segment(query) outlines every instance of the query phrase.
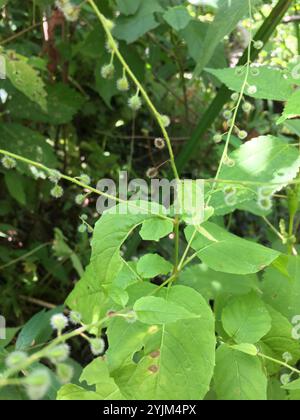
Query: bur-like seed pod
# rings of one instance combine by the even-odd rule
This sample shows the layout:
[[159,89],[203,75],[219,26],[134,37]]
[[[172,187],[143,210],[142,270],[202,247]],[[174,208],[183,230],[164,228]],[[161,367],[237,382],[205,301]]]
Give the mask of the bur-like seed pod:
[[73,311],[71,311],[69,315],[69,317],[71,324],[76,325],[81,324],[82,320],[82,316],[79,312]]
[[49,350],[47,356],[50,360],[54,364],[66,361],[68,358],[70,354],[70,348],[68,344],[64,343],[64,344],[59,345]]
[[224,165],[228,166],[229,167],[234,167],[236,163],[235,160],[230,158],[231,157],[226,156],[224,160]]
[[61,186],[57,185],[55,185],[51,190],[50,195],[51,193],[51,196],[57,199],[61,198],[63,196],[64,192],[63,188]]
[[104,79],[109,79],[107,80],[114,78],[115,68],[113,64],[114,63],[110,63],[105,65],[101,68],[101,74]]
[[238,137],[242,140],[243,140],[247,138],[248,136],[248,135],[247,131],[243,130],[241,130],[240,132],[239,130]]
[[9,170],[10,169],[14,169],[17,165],[17,164],[16,160],[8,156],[4,156],[1,161],[2,164],[4,168]]
[[231,99],[234,101],[237,101],[239,98],[239,94],[236,92],[231,95]]
[[45,395],[51,384],[51,379],[49,374],[47,370],[45,369],[38,369],[34,371],[24,380],[27,393],[30,399],[34,400],[38,400],[42,399]]
[[98,356],[103,354],[105,350],[105,343],[103,339],[101,338],[90,339],[90,345],[91,351],[93,355]]
[[142,107],[142,102],[139,96],[137,94],[133,96],[128,100],[128,105],[132,110],[136,112],[137,111]]
[[257,87],[254,85],[252,85],[248,87],[247,92],[248,94],[253,95],[257,93]]
[[287,352],[283,353],[282,357],[285,362],[285,363],[289,363],[293,360],[293,356],[292,355],[290,352]]
[[245,102],[242,106],[243,111],[247,113],[249,113],[252,109],[252,104],[249,102]]
[[57,184],[61,179],[61,174],[60,172],[56,170],[53,170],[50,172],[49,173],[48,177],[50,181],[51,182],[55,184]]
[[19,366],[24,362],[27,358],[28,357],[26,353],[21,351],[15,351],[8,355],[5,360],[5,363],[8,368],[11,368]]
[[[114,49],[114,47],[113,42],[109,39],[108,39],[105,45],[106,50],[110,53],[113,53]],[[117,48],[119,47],[119,45],[118,41],[114,40],[115,43]]]
[[271,197],[259,197],[259,198],[257,203],[261,210],[268,211],[272,209],[272,205],[273,205]]
[[75,198],[75,203],[80,206],[81,205],[84,203],[85,199],[85,195],[81,194],[78,194]]
[[57,365],[56,369],[56,373],[59,380],[62,384],[65,384],[70,383],[74,375],[74,368],[67,364],[61,363]]
[[117,84],[117,88],[119,91],[124,92],[128,91],[130,87],[129,82],[126,76],[124,75],[122,78],[118,79]]
[[157,168],[153,167],[151,168],[149,168],[146,173],[146,176],[151,179],[151,178],[155,178],[158,174],[158,172]]
[[260,41],[255,41],[254,44],[253,43],[255,49],[260,50],[262,49],[264,45],[263,41],[259,40]]
[[165,115],[161,115],[160,118],[162,123],[165,128],[169,127],[171,123],[171,120],[169,116]]
[[223,137],[220,133],[216,133],[213,138],[213,141],[217,144],[222,142],[223,138]]
[[156,138],[154,141],[155,147],[158,149],[164,149],[165,147],[165,140],[162,138]]
[[65,315],[61,313],[62,314],[56,314],[51,317],[50,323],[53,329],[58,331],[59,332],[60,332],[65,329],[68,325],[68,319]]
[[274,193],[274,189],[270,187],[266,186],[265,186],[258,188],[258,196],[261,198],[267,198],[271,199]]
[[79,178],[80,182],[86,185],[90,185],[91,183],[91,179],[88,175],[84,174],[81,174]]
[[291,376],[288,374],[283,374],[282,376],[281,374],[280,381],[284,387],[285,386],[288,385],[290,382]]
[[133,311],[129,311],[126,315],[126,318],[125,318],[128,323],[134,323],[138,320],[136,312],[132,310]]
[[226,111],[224,111],[223,116],[226,120],[230,120],[232,117],[232,112],[228,110]]

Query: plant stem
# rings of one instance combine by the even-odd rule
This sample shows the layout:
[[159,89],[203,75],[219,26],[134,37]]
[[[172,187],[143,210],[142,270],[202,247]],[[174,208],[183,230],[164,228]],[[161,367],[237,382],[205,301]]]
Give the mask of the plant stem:
[[273,362],[287,368],[293,372],[298,374],[299,376],[300,374],[300,370],[297,369],[291,366],[284,362],[273,358],[265,355],[261,353],[258,353],[258,356],[262,358]]
[[142,95],[160,127],[167,144],[168,149],[170,157],[170,161],[173,172],[176,179],[179,179],[179,177],[175,162],[175,159],[171,142],[170,138],[166,129],[163,124],[161,119],[161,115],[156,108],[150,98],[143,86],[139,81],[127,63],[123,56],[119,50],[117,43],[116,43],[109,27],[108,28],[107,19],[102,14],[97,6],[93,0],[87,0],[93,9],[96,15],[100,21],[105,31],[111,46],[115,54],[118,58],[124,68]]
[[[102,196],[119,203],[125,204],[132,208],[141,210],[141,208],[133,203],[129,201],[118,198],[109,194],[103,192],[97,189],[83,183],[77,179],[60,173],[61,179],[65,180],[93,193]],[[5,150],[0,150],[0,155],[8,156],[16,160],[38,168],[45,172],[49,174],[54,170],[49,168],[44,165]],[[174,222],[174,219],[159,213],[160,214],[155,214],[157,217]]]

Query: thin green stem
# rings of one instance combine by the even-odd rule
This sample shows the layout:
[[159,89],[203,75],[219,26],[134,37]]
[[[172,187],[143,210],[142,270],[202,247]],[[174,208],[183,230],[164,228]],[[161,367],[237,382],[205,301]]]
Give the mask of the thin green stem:
[[[140,207],[129,201],[121,199],[112,195],[103,192],[97,189],[83,183],[78,179],[68,176],[64,174],[60,173],[61,179],[65,180],[91,192],[109,199],[118,203],[125,204],[137,210],[137,209],[141,211],[141,207]],[[16,160],[38,168],[39,169],[49,174],[53,173],[53,169],[49,168],[44,165],[5,150],[0,150],[0,154],[5,155],[3,156],[8,156]],[[159,217],[166,220],[170,220],[174,223],[174,219],[164,215],[160,213],[152,213]]]
[[7,268],[19,262],[24,260],[33,255],[42,249],[52,244],[52,242],[47,242],[39,246],[27,253],[23,255],[18,258],[11,261],[4,265],[0,266],[0,270],[6,269]]
[[258,353],[258,356],[262,358],[267,360],[272,361],[272,362],[282,366],[283,367],[285,367],[293,372],[298,374],[299,376],[300,374],[300,370],[297,369],[291,366],[284,362],[273,358],[265,355],[261,353]]
[[161,118],[161,115],[156,108],[150,98],[143,86],[139,81],[129,66],[121,53],[108,25],[107,20],[101,12],[93,0],[88,0],[89,5],[90,4],[101,23],[107,36],[109,42],[115,54],[118,58],[120,62],[142,95],[147,104],[154,116],[157,122],[160,127],[167,144],[168,149],[170,157],[170,161],[173,172],[176,179],[179,179],[178,171],[177,170],[171,140]]

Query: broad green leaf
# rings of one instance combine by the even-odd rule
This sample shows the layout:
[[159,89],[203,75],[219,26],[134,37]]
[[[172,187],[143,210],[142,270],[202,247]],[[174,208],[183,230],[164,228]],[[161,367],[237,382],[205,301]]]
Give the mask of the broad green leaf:
[[182,6],[178,6],[170,8],[164,13],[163,17],[165,20],[171,27],[177,31],[184,29],[189,23],[192,19],[191,15],[187,11],[186,7]]
[[[6,123],[0,125],[0,148],[20,155],[26,158],[28,158],[52,168],[57,166],[57,160],[52,147],[47,143],[45,138],[37,132],[18,124],[10,123]],[[27,164],[19,163],[17,167],[20,172],[33,175],[30,167]]]
[[[129,207],[126,205],[121,205],[104,214],[96,224],[95,227],[92,242],[92,251],[91,262],[98,274],[98,283],[104,285],[110,285],[122,268],[123,261],[120,255],[120,248],[133,231],[146,220],[157,216],[151,213],[151,209],[148,208],[148,203],[142,204],[143,208],[140,212],[138,203],[130,202]],[[158,205],[152,207],[157,209],[157,214],[160,208]],[[129,214],[136,210],[139,214]],[[118,214],[113,214],[116,208]]]
[[248,355],[253,356],[253,357],[258,355],[258,351],[257,347],[252,344],[242,343],[243,344],[239,344],[230,346],[231,349],[237,350]]
[[[146,220],[157,216],[161,210],[160,206],[153,205],[152,211],[157,213],[153,214],[149,208],[149,203],[139,203],[140,207],[135,202],[130,202],[129,206],[123,205],[115,207],[108,212],[104,214],[96,224],[93,235],[92,244],[92,252],[91,261],[83,277],[76,285],[66,302],[68,306],[74,310],[78,310],[83,316],[86,322],[94,322],[99,319],[108,304],[106,294],[109,288],[113,286],[113,282],[121,271],[124,265],[123,259],[120,254],[120,248],[133,231]],[[139,214],[131,214],[135,210]]]
[[282,401],[287,400],[287,393],[286,391],[282,389],[282,385],[280,381],[277,378],[273,377],[269,378],[268,385],[268,389],[267,393],[268,397],[268,401]]
[[8,102],[8,108],[12,116],[17,119],[24,120],[31,120],[37,122],[41,122],[56,125],[60,125],[69,123],[81,108],[85,100],[82,95],[67,85],[62,83],[55,83],[46,87],[47,97],[47,112],[42,110],[34,103],[29,100],[23,95],[17,92],[8,86],[7,91],[12,95],[12,100]]
[[107,334],[109,345],[109,347],[106,353],[107,363],[110,371],[112,372],[118,369],[126,362],[128,358],[132,358],[134,354],[141,349],[145,338],[148,333],[149,326],[143,324],[139,322],[129,323],[125,320],[121,318],[115,318],[110,323],[107,330]]
[[24,187],[23,178],[18,172],[14,171],[9,171],[5,173],[5,182],[8,190],[11,196],[20,204],[24,206],[26,205],[26,192]]
[[79,386],[71,384],[67,384],[69,385],[65,385],[58,391],[57,396],[57,400],[60,401],[68,401],[72,400],[76,401],[87,400],[91,401],[98,400],[103,400],[100,395],[99,396],[96,392],[87,390]]
[[[192,20],[184,29],[180,31],[180,36],[183,38],[187,45],[189,54],[197,64],[203,55],[203,52],[206,48],[205,42],[205,38],[207,31],[209,27],[209,24],[195,20]],[[223,68],[227,66],[224,48],[220,43],[216,49],[210,61],[209,62],[209,66],[213,68]]]
[[[201,233],[197,232],[192,243],[192,248],[197,252],[197,256],[210,268],[216,271],[234,274],[251,274],[259,272],[272,263],[280,254],[276,251],[270,249],[255,243],[243,239],[228,232],[224,229],[210,222],[206,222],[201,227],[209,234],[210,238],[206,237]],[[194,227],[190,226],[185,231],[186,237],[189,242],[194,232]]]
[[70,258],[74,267],[74,268],[77,272],[79,276],[83,276],[84,272],[81,262],[78,256],[69,246],[66,242],[66,238],[65,238],[63,233],[60,229],[56,228],[54,229],[55,235],[55,237],[53,245],[54,254],[59,258]]
[[[298,340],[293,339],[293,333],[292,335],[293,326],[290,321],[269,305],[267,305],[267,308],[272,320],[272,326],[270,332],[262,338],[262,342],[264,346],[263,351],[266,354],[278,360],[282,360],[283,354],[287,352],[291,355],[292,359],[289,364],[295,365],[300,358],[300,348]],[[271,374],[276,373],[280,370],[280,366],[271,362],[270,363],[266,362],[268,370]]]
[[80,378],[80,382],[86,381],[88,385],[93,386],[91,385],[96,385],[96,392],[102,400],[123,400],[124,398],[113,378],[110,377],[108,368],[106,363],[103,358],[97,358],[85,368]]
[[213,372],[215,359],[215,344],[214,319],[210,308],[202,297],[194,290],[181,286],[175,286],[168,290],[164,290],[165,298],[169,303],[173,303],[183,307],[187,310],[199,315],[198,319],[181,320],[174,323],[161,326],[157,336],[156,349],[152,348],[138,363],[134,371],[121,389],[122,393],[129,399],[167,400],[180,399],[180,400],[203,399],[208,391]]
[[157,254],[147,254],[139,259],[137,266],[137,271],[139,275],[143,278],[148,279],[153,278],[160,275],[166,275],[172,271],[173,265],[162,257]]
[[0,349],[3,349],[9,345],[20,329],[19,327],[15,328],[6,328],[5,330],[6,338],[0,340]]
[[295,91],[290,98],[288,98],[282,117],[278,120],[278,124],[282,124],[285,120],[294,118],[300,116],[300,90]]
[[252,290],[257,290],[258,286],[257,275],[238,275],[222,273],[212,270],[205,264],[195,264],[195,265],[188,267],[182,272],[180,274],[178,284],[191,287],[200,293],[207,301],[214,300],[220,295],[225,294],[239,295],[248,293]]
[[7,51],[5,56],[6,60],[6,72],[8,78],[14,86],[31,100],[36,103],[46,112],[47,106],[47,98],[46,100],[47,92],[46,94],[44,83],[37,71],[32,67],[28,63],[28,59],[12,51]]
[[298,380],[293,381],[287,385],[286,385],[282,387],[283,389],[291,391],[300,390],[300,379],[296,379]]
[[143,0],[117,0],[117,6],[119,11],[123,14],[129,16],[127,15],[131,15],[135,14],[143,2]]
[[247,401],[262,400],[267,400],[267,379],[263,371],[261,363],[259,359],[236,350],[232,349],[226,345],[223,345],[218,348],[216,355],[216,365],[214,379],[215,389],[219,400]]
[[262,136],[247,142],[234,152],[230,154],[230,158],[234,160],[235,164],[234,167],[224,166],[220,174],[220,179],[238,181],[247,184],[230,184],[235,190],[233,203],[228,204],[225,199],[224,188],[226,185],[220,183],[211,198],[210,204],[215,208],[216,214],[227,214],[237,208],[244,207],[251,211],[251,207],[247,204],[257,203],[260,185],[250,184],[258,182],[270,187],[271,191],[278,192],[290,181],[296,177],[300,167],[300,157],[296,148],[282,140],[272,136]]
[[182,319],[200,318],[200,316],[187,310],[182,306],[178,305],[163,298],[159,297],[151,296],[143,297],[136,302],[133,308],[136,313],[139,320],[143,323],[152,325],[153,324],[166,324],[173,323]]
[[146,33],[151,30],[156,28],[159,24],[155,18],[154,13],[164,11],[157,0],[152,0],[150,1],[143,1],[137,12],[134,16],[124,17],[126,16],[121,16],[117,19],[116,24],[113,33],[115,37],[121,40],[125,40],[128,44],[134,42]]
[[174,226],[171,220],[167,220],[158,218],[154,218],[147,220],[144,222],[140,231],[140,235],[143,240],[148,241],[157,241],[173,232]]
[[272,266],[267,269],[264,275],[262,286],[264,300],[271,306],[283,315],[290,321],[296,316],[300,314],[300,257],[288,257],[287,270],[290,276],[286,276],[281,272]]
[[236,343],[240,344],[244,343],[255,344],[271,330],[271,318],[263,302],[253,291],[251,294],[233,298],[224,309],[222,315],[222,320],[223,326],[226,332]]
[[[251,95],[246,88],[245,93],[249,96],[259,99],[267,99],[281,101],[287,100],[293,92],[292,85],[288,79],[284,77],[284,73],[281,71],[274,68],[264,67],[258,67],[259,75],[253,75],[251,71],[248,80],[248,85],[256,86],[257,91]],[[215,76],[231,90],[238,92],[241,92],[244,82],[246,69],[241,67],[237,68],[215,69],[206,69],[207,72]]]
[[16,344],[16,350],[26,350],[33,345],[35,345],[46,342],[50,338],[52,333],[52,329],[50,325],[50,319],[54,314],[62,312],[62,308],[58,307],[50,311],[43,310],[32,317],[24,326],[20,332],[17,339]]
[[86,269],[84,274],[68,297],[65,303],[71,309],[80,313],[82,316],[85,323],[93,323],[98,321],[105,316],[106,313],[109,308],[109,303],[107,294],[100,282],[94,265],[90,264]]
[[[196,68],[196,74],[199,75],[207,64],[208,64],[213,55],[218,44],[223,40],[225,36],[230,34],[235,28],[240,20],[245,16],[249,16],[249,4],[244,0],[231,0],[229,3],[228,0],[221,0],[217,3],[219,7],[215,18],[212,24],[210,24],[204,42],[205,48],[202,56]],[[252,2],[252,6],[259,2],[257,0]]]

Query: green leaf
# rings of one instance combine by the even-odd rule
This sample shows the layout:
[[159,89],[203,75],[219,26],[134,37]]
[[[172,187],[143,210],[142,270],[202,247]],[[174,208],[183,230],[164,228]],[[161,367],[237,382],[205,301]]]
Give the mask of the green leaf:
[[122,367],[122,366],[130,357],[132,359],[133,355],[142,348],[144,340],[148,333],[149,326],[143,324],[138,321],[134,323],[129,323],[125,320],[120,318],[115,318],[110,323],[107,330],[107,334],[109,345],[109,347],[106,353],[107,363],[110,371],[112,372]]
[[225,294],[237,295],[246,294],[253,290],[257,290],[258,286],[257,277],[256,275],[236,275],[217,272],[211,269],[205,264],[195,264],[195,265],[188,267],[179,275],[178,284],[191,287],[200,293],[207,301],[214,300],[219,296]]
[[81,382],[86,381],[89,386],[96,385],[96,392],[102,400],[123,400],[124,398],[113,378],[110,377],[109,371],[105,360],[101,358],[97,358],[84,369],[80,379]]
[[[300,358],[300,351],[299,344],[298,340],[293,339],[293,333],[292,335],[293,326],[290,321],[269,305],[267,305],[267,308],[272,320],[272,327],[268,334],[263,337],[262,342],[264,346],[264,353],[275,359],[280,360],[282,359],[284,353],[288,352],[292,357],[290,364],[295,365]],[[268,370],[271,374],[277,373],[281,368],[280,366],[271,362],[266,362]]]
[[290,383],[289,384],[282,387],[283,389],[291,391],[300,390],[300,379],[298,379]]
[[[205,38],[207,31],[209,27],[209,24],[195,20],[192,20],[184,29],[180,31],[180,36],[183,38],[187,45],[189,54],[196,63],[198,63],[202,56],[206,48],[205,42]],[[216,49],[209,63],[210,67],[215,68],[224,68],[227,64],[225,56],[224,48],[220,43]]]
[[62,311],[61,306],[50,311],[42,311],[33,316],[24,326],[18,336],[16,343],[16,350],[27,350],[30,346],[35,345],[46,342],[50,338],[52,333],[52,329],[50,325],[50,320],[53,315]]
[[216,366],[214,378],[215,389],[219,400],[234,401],[242,400],[241,401],[267,400],[267,378],[263,372],[260,360],[257,358],[233,349],[225,345],[218,348],[216,355]]
[[0,349],[3,349],[9,345],[20,329],[19,327],[15,328],[6,328],[5,330],[6,338],[0,340]]
[[[106,307],[105,301],[107,301],[105,295],[122,269],[124,264],[120,254],[120,248],[133,231],[147,219],[156,218],[162,208],[158,205],[153,205],[152,211],[157,211],[156,215],[151,213],[149,207],[149,203],[142,202],[139,204],[134,202],[130,202],[129,207],[126,205],[120,205],[113,208],[102,216],[95,226],[92,242],[92,252],[90,264],[81,280],[76,284],[75,288],[67,300],[67,305],[74,310],[78,310],[83,316],[86,322],[95,322],[95,316],[99,319]],[[131,207],[136,210],[138,214],[132,214]],[[138,208],[140,204],[141,210]]]
[[[212,57],[219,42],[223,41],[224,37],[229,34],[234,30],[238,23],[245,15],[249,15],[249,3],[243,0],[233,0],[229,2],[226,0],[221,0],[217,3],[219,7],[215,18],[212,24],[210,24],[204,42],[205,48],[202,56],[196,68],[196,75],[200,74],[204,68],[209,62]],[[251,6],[258,2],[254,1]]]
[[268,268],[264,274],[262,286],[264,300],[271,306],[291,321],[295,315],[300,314],[300,257],[288,257],[286,266],[289,276],[286,276],[275,268],[273,266]]
[[238,183],[229,185],[235,188],[234,201],[231,206],[225,201],[224,184],[220,184],[217,189],[211,197],[210,205],[214,206],[216,214],[227,214],[237,208],[244,208],[251,211],[250,203],[258,207],[257,203],[260,185],[253,185],[250,183],[261,183],[269,186],[271,191],[278,192],[292,180],[296,177],[300,167],[300,157],[296,148],[282,140],[272,136],[261,136],[245,143],[239,148],[229,155],[235,161],[234,167],[223,166],[222,170],[220,174],[220,179],[244,182],[250,184],[242,185]]
[[[234,274],[251,274],[259,272],[269,265],[280,255],[278,252],[236,236],[228,232],[224,229],[210,222],[207,222],[202,225],[202,231],[196,233],[194,240],[192,242],[192,248],[197,252],[197,256],[210,268],[216,271]],[[189,242],[194,232],[194,227],[190,226],[185,231],[186,237]],[[209,234],[210,238],[203,236],[203,230]]]
[[[57,166],[57,160],[52,147],[46,142],[46,139],[37,132],[18,124],[8,123],[0,125],[0,148],[20,155],[24,157],[46,165],[47,166],[52,168]],[[27,173],[32,175],[31,168],[26,164],[18,163],[18,170],[23,173]]]
[[243,344],[239,344],[230,346],[230,348],[241,352],[254,357],[258,355],[258,351],[257,347],[252,344],[242,343]]
[[178,6],[170,8],[164,13],[163,17],[168,24],[174,29],[178,31],[184,29],[189,23],[192,19],[191,15],[187,11],[186,7],[182,6]]
[[143,323],[152,325],[153,324],[167,324],[172,323],[178,321],[182,319],[199,318],[199,315],[190,312],[183,307],[173,303],[163,298],[152,296],[143,297],[136,302],[133,308],[136,313],[139,320]]
[[57,396],[57,400],[60,401],[69,401],[71,400],[76,401],[87,400],[91,401],[98,400],[103,400],[100,395],[99,396],[96,392],[87,390],[79,386],[71,384],[67,384],[69,385],[65,385],[58,391]]
[[117,0],[117,6],[120,12],[125,15],[131,15],[135,14],[143,2],[143,0]]
[[23,95],[14,90],[8,86],[7,91],[12,95],[12,100],[8,102],[8,108],[12,116],[17,119],[28,120],[56,125],[60,125],[69,123],[81,108],[85,100],[79,93],[67,85],[62,83],[57,83],[46,86],[47,98],[47,111],[43,111],[34,103],[30,101]]
[[157,0],[152,0],[150,1],[143,1],[136,14],[133,16],[128,17],[122,16],[119,17],[116,22],[116,26],[113,33],[116,38],[121,40],[125,40],[128,44],[134,42],[146,33],[151,30],[156,28],[159,24],[155,18],[154,13],[164,11]]
[[14,86],[31,100],[36,103],[46,112],[47,106],[46,93],[44,83],[36,70],[28,64],[28,59],[12,51],[8,51],[5,56],[6,60],[6,68],[7,76],[11,82]]
[[165,294],[165,299],[170,303],[176,304],[198,315],[199,319],[182,320],[159,327],[159,332],[153,338],[146,354],[138,363],[134,371],[130,376],[120,391],[129,399],[136,399],[141,400],[145,399],[156,400],[178,399],[182,400],[203,399],[208,391],[214,368],[215,354],[215,344],[214,319],[210,308],[202,297],[192,289],[181,286],[175,286],[168,290],[161,291]]
[[233,298],[224,309],[222,315],[222,320],[223,326],[226,332],[236,343],[240,344],[244,343],[255,344],[271,330],[271,318],[262,300],[254,293],[251,293],[247,295]]
[[145,221],[142,226],[140,233],[141,238],[146,241],[157,241],[173,232],[174,226],[172,221],[170,220],[166,220],[158,218],[154,218]]
[[26,194],[23,181],[23,178],[18,172],[14,171],[9,171],[5,173],[5,182],[8,190],[11,196],[15,199],[16,199],[18,203],[24,206],[26,205]]
[[300,90],[295,91],[288,100],[285,107],[282,117],[278,120],[277,124],[281,124],[282,123],[288,119],[291,119],[300,116]]
[[139,275],[143,278],[148,279],[153,278],[160,275],[166,275],[172,271],[173,265],[162,257],[157,254],[147,254],[141,258],[138,262],[137,267],[137,271]]
[[[259,75],[255,76],[250,72],[248,79],[248,85],[252,85],[257,87],[256,93],[250,94],[247,89],[245,93],[249,96],[259,99],[266,99],[282,101],[287,100],[293,92],[292,83],[285,77],[283,72],[274,68],[263,67],[259,67]],[[206,69],[207,72],[215,76],[231,90],[238,92],[241,92],[245,77],[245,67],[240,67],[236,68],[216,69]]]

